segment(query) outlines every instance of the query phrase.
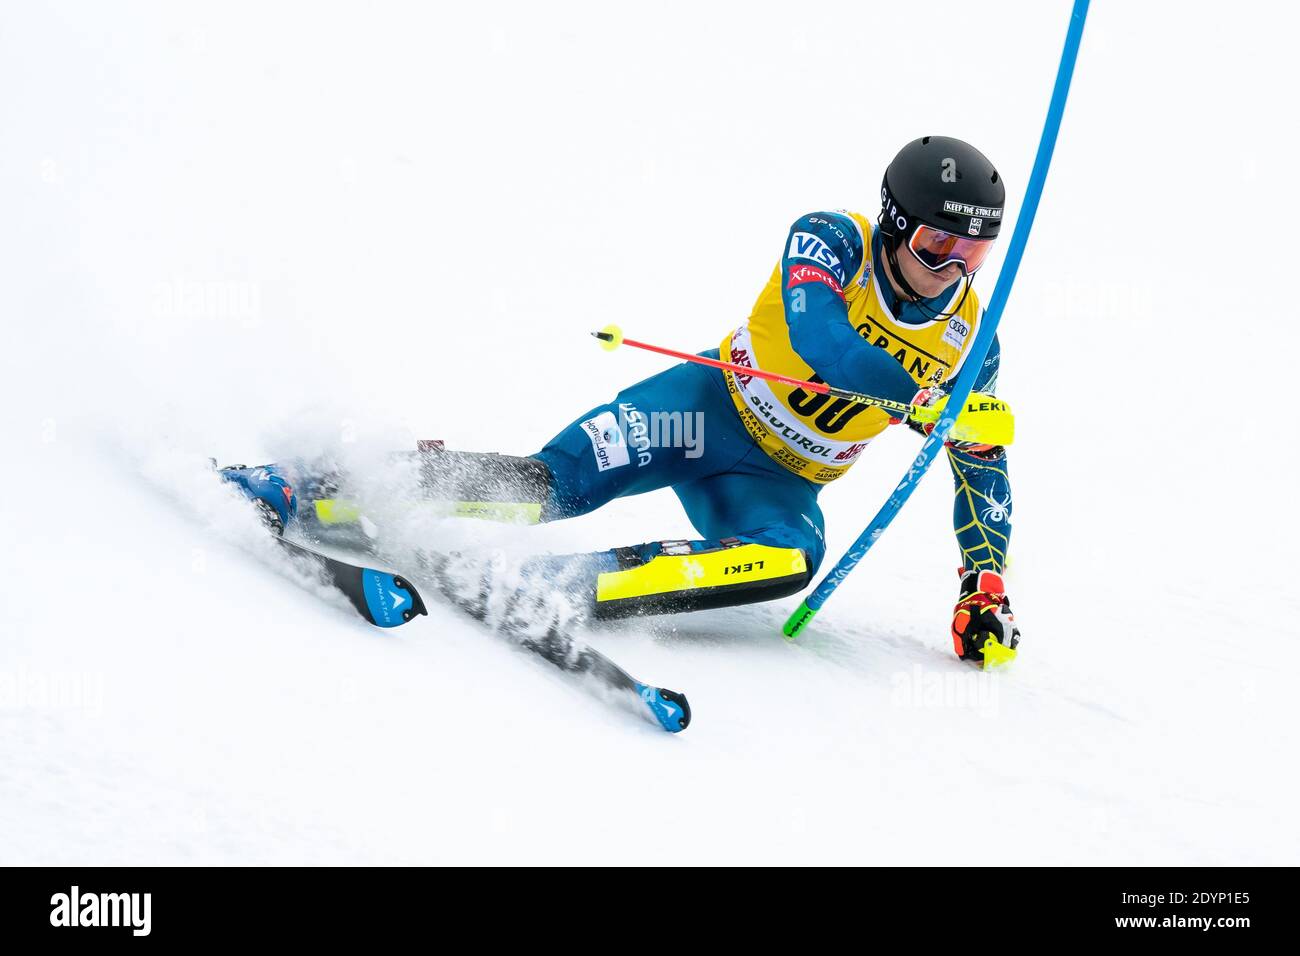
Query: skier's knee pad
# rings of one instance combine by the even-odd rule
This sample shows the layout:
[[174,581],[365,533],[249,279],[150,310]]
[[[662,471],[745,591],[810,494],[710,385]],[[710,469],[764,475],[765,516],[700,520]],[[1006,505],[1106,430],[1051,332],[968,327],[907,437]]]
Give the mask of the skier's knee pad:
[[609,619],[644,614],[671,613],[752,603],[788,596],[804,588],[811,574],[807,557],[801,548],[776,546],[727,538],[717,542],[668,541],[613,551],[619,569],[598,574],[595,591],[595,617]]

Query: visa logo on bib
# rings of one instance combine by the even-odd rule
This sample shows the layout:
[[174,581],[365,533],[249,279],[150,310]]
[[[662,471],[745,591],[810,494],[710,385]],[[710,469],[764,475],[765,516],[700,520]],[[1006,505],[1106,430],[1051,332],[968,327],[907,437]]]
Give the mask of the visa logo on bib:
[[807,232],[796,232],[792,235],[787,255],[792,258],[802,258],[821,264],[832,271],[841,284],[846,280],[840,260],[833,253],[828,245],[815,235]]

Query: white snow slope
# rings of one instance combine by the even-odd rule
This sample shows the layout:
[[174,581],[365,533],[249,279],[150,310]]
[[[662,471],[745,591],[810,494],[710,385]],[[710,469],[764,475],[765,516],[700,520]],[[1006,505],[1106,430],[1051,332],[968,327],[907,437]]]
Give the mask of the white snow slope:
[[[1003,393],[1018,409],[1011,593],[1025,636],[1018,662],[987,678],[953,659],[947,629],[956,586],[947,468],[935,472],[797,646],[777,632],[795,601],[592,634],[592,641],[640,678],[689,692],[696,721],[678,737],[609,707],[445,609],[395,632],[380,632],[278,573],[245,507],[204,473],[205,456],[254,463],[306,450],[408,447],[425,436],[465,449],[531,453],[574,416],[667,364],[650,355],[597,351],[586,332],[615,319],[632,335],[690,350],[711,347],[746,315],[798,214],[841,206],[875,213],[881,169],[903,141],[934,131],[974,140],[1004,171],[1013,217],[1033,158],[1069,8],[1059,3],[880,3],[579,5],[49,4],[12,6],[0,39],[0,287],[5,341],[0,357],[0,863],[1297,863],[1296,732],[1295,442],[1284,423],[1295,315],[1284,247],[1252,248],[1288,186],[1297,137],[1288,95],[1296,12],[1273,5],[1096,4],[1044,201],[1003,325]],[[536,529],[447,526],[446,535],[536,551],[597,548],[693,534],[666,491],[616,503],[593,517]],[[917,443],[900,429],[877,442],[849,477],[824,492],[832,560],[844,551],[902,472]]]

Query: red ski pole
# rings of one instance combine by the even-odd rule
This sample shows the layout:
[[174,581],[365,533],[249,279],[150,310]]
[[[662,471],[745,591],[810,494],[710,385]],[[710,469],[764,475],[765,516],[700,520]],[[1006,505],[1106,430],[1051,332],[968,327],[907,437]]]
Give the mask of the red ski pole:
[[731,371],[737,374],[759,378],[847,400],[855,403],[875,406],[922,422],[938,420],[938,412],[934,409],[875,397],[831,386],[825,383],[808,381],[646,343],[625,337],[618,326],[610,325],[592,335],[600,341],[602,348],[611,351],[624,345],[694,363]]

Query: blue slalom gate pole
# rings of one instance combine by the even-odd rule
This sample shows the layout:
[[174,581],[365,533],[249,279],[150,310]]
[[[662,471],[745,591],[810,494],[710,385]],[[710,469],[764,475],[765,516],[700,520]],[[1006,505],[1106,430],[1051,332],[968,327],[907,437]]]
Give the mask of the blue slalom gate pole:
[[1054,149],[1072,77],[1090,0],[1075,0],[1059,67],[1042,134],[1023,202],[1002,268],[975,340],[955,381],[944,412],[891,496],[847,552],[786,621],[782,631],[789,640],[797,637],[885,531],[936,458],[966,401],[989,349],[1014,282],[1035,216]]

